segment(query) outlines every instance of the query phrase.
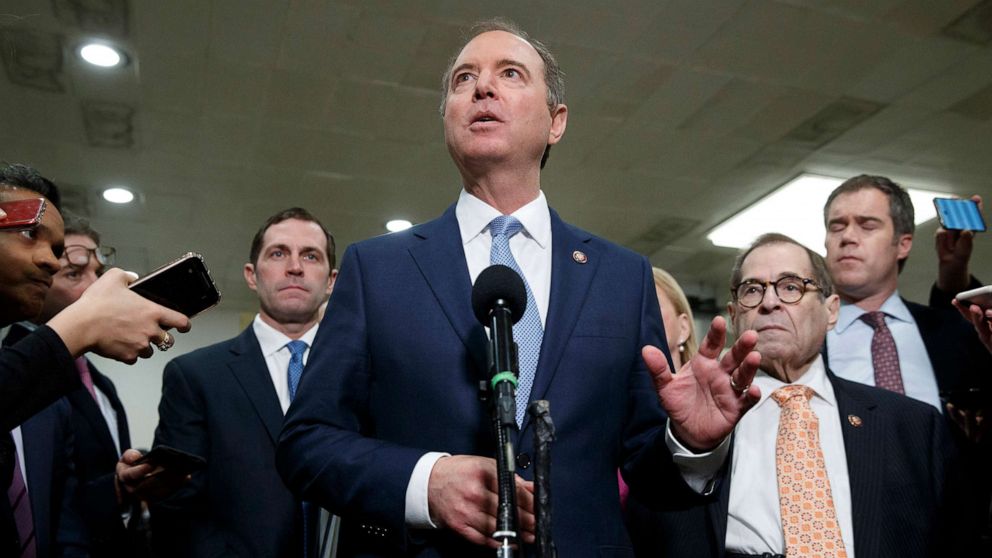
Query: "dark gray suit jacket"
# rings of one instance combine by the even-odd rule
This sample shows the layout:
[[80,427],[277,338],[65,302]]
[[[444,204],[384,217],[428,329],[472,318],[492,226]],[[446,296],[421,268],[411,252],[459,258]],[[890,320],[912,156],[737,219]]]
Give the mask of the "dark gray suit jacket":
[[275,469],[275,447],[284,417],[257,339],[251,325],[237,337],[176,358],[166,366],[163,379],[163,393],[159,408],[160,421],[155,434],[155,445],[167,445],[205,458],[208,464],[206,470],[194,473],[191,483],[151,509],[155,550],[162,556],[233,556],[302,557],[301,506],[282,482]]
[[[955,528],[945,511],[955,454],[944,419],[931,406],[891,392],[841,379],[827,373],[836,393],[847,459],[851,493],[854,551],[858,557],[887,558],[917,558],[954,555],[950,546]],[[711,496],[697,498],[695,504],[679,511],[651,512],[635,500],[627,515],[637,556],[692,556],[717,558],[724,556],[730,488],[731,457],[717,477],[719,484]],[[861,418],[860,426],[855,426],[847,418],[850,414]]]

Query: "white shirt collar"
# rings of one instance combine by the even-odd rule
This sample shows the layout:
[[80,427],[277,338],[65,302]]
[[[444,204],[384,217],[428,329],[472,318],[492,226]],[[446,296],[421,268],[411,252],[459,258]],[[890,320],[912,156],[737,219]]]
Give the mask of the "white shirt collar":
[[[252,327],[260,346],[264,358],[277,352],[285,347],[292,339],[263,321],[257,313],[252,325]],[[298,339],[304,341],[308,347],[312,346],[319,325],[319,321]]]
[[[909,310],[899,295],[898,289],[889,296],[879,309],[890,317],[897,320],[909,323],[915,323]],[[842,333],[863,315],[866,311],[852,303],[842,303],[840,309],[837,323],[834,328],[838,334]]]
[[[485,231],[493,219],[503,214],[499,211],[473,195],[462,189],[455,210],[462,241],[466,244]],[[516,211],[511,215],[518,219],[523,226],[524,233],[531,238],[542,248],[548,248],[551,236],[550,212],[544,192],[540,190],[538,196],[533,200]]]
[[[813,389],[815,396],[832,406],[836,406],[836,398],[834,392],[827,376],[821,355],[817,355],[808,371],[792,384],[805,385]],[[788,384],[774,377],[759,369],[752,383],[761,389],[761,398],[755,407],[764,404],[775,390]]]

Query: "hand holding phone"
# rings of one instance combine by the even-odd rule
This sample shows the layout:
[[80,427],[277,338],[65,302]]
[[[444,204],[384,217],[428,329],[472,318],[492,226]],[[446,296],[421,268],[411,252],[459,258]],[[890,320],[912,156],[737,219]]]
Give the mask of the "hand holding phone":
[[16,200],[4,201],[0,202],[0,209],[5,214],[0,220],[0,230],[7,231],[14,231],[27,230],[36,227],[41,222],[47,207],[47,201],[43,198],[29,198]]
[[181,313],[190,318],[217,304],[221,296],[212,279],[201,255],[191,252],[178,259],[157,269],[128,285],[131,290],[156,303]]
[[135,465],[148,464],[157,469],[165,470],[172,474],[187,475],[206,467],[206,460],[199,456],[165,445],[158,445],[132,463]]
[[979,306],[984,310],[992,309],[992,286],[985,286],[958,293],[955,297],[956,300],[966,305],[974,304]]
[[971,199],[942,198],[938,197],[933,200],[941,226],[947,230],[968,230],[978,232],[986,232],[986,226],[977,202]]

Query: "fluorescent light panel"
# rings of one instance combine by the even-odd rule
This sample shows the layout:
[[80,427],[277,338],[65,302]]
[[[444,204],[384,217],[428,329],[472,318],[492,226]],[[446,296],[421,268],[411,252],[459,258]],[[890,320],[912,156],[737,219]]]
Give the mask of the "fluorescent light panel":
[[412,227],[412,223],[408,220],[402,219],[389,220],[385,225],[386,229],[390,232],[399,232],[408,229]]
[[[706,237],[715,245],[734,248],[746,248],[759,236],[766,233],[776,232],[788,235],[821,255],[825,254],[824,244],[825,232],[823,221],[823,208],[829,195],[845,179],[811,174],[802,174],[713,229]],[[947,193],[909,188],[908,192],[914,206],[915,223],[919,225],[936,217],[936,211],[932,202],[933,197],[947,196]]]

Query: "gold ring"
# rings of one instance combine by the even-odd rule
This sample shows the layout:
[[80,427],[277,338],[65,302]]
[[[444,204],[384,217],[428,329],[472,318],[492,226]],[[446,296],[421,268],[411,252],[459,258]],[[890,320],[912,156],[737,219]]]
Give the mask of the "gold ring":
[[732,390],[739,395],[741,395],[749,389],[749,384],[741,387],[736,384],[734,380],[732,373],[729,377],[729,382]]
[[161,341],[156,343],[157,348],[161,351],[164,352],[168,350],[173,347],[175,341],[173,337],[167,332],[165,332],[164,337]]

